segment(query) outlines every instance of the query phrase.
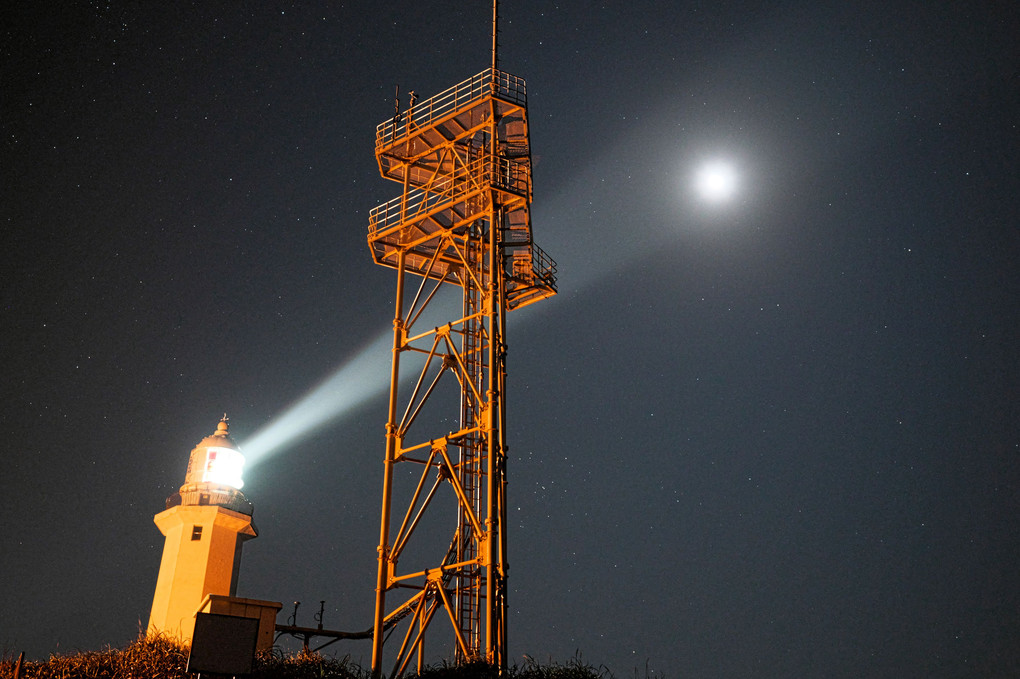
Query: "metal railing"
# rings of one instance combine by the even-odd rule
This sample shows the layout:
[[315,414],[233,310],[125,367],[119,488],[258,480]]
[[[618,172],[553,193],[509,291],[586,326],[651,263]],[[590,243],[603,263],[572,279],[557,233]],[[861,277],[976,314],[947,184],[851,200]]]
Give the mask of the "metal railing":
[[178,505],[195,506],[204,506],[209,505],[223,507],[249,516],[253,515],[253,504],[247,500],[243,493],[235,489],[219,487],[205,483],[203,487],[190,487],[174,493],[167,498],[165,508],[169,509]]
[[557,283],[556,279],[557,267],[556,262],[534,243],[519,250],[512,250],[511,255],[504,260],[504,270],[508,277],[506,291],[507,295],[508,309],[516,309],[549,297],[557,293]]
[[392,118],[378,125],[376,129],[376,151],[390,145],[407,136],[416,129],[427,127],[436,120],[489,95],[526,107],[526,84],[524,79],[498,70],[488,69],[396,115]]
[[405,196],[399,196],[372,209],[369,215],[369,234],[373,235],[406,221],[413,221],[437,210],[447,203],[453,204],[468,194],[488,186],[525,196],[529,196],[529,164],[487,154],[473,161],[452,175],[443,175],[436,177],[432,184],[426,188],[410,189]]
[[557,272],[557,264],[545,251],[535,244],[532,244],[532,268],[537,278],[548,284],[551,288],[555,289]]

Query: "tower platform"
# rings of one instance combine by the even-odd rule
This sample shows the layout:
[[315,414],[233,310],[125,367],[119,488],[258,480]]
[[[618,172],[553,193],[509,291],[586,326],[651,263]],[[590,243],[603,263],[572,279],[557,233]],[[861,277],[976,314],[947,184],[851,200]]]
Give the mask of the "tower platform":
[[[556,293],[556,264],[532,239],[529,208],[532,195],[531,158],[528,131],[525,80],[491,68],[413,106],[377,126],[375,150],[381,176],[404,184],[402,194],[370,211],[368,240],[375,262],[396,269],[399,252],[403,251],[407,272],[463,286],[465,270],[473,266],[463,260],[462,246],[473,223],[491,210],[497,209],[508,309],[516,309]],[[481,262],[487,260],[482,251],[478,253]]]

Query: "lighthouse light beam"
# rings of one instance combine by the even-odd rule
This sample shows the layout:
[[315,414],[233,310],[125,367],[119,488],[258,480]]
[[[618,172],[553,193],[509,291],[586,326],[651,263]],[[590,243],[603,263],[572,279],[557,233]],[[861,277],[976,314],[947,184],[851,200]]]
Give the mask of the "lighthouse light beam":
[[242,445],[249,469],[315,432],[386,390],[392,338],[391,331],[381,334],[365,348],[277,418],[258,431]]

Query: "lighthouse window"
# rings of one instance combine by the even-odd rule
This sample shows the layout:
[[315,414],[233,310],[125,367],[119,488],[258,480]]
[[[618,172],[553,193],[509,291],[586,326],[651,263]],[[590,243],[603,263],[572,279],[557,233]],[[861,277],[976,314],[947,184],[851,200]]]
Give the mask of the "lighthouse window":
[[194,525],[193,528],[191,538],[192,541],[197,541],[201,539],[202,531],[202,526],[198,525]]

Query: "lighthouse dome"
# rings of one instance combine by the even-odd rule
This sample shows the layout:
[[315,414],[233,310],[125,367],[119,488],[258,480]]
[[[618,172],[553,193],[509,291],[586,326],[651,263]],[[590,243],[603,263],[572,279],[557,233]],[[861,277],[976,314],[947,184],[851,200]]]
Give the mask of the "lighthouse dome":
[[237,444],[229,435],[228,419],[225,414],[222,420],[218,423],[215,433],[205,437],[195,448],[210,447],[222,447],[234,449],[239,451]]

